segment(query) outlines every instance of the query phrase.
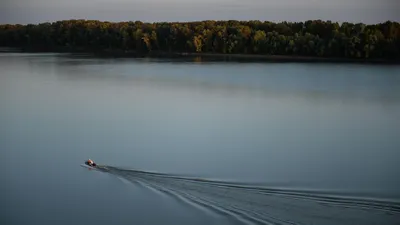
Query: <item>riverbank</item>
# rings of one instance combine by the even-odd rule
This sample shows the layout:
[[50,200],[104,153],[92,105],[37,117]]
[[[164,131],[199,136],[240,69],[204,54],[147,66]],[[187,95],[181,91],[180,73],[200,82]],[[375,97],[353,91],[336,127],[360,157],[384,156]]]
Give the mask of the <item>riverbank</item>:
[[277,62],[331,62],[336,63],[340,62],[345,63],[381,63],[400,64],[400,60],[376,59],[361,59],[341,58],[337,58],[315,57],[302,56],[288,55],[267,55],[245,54],[231,54],[209,53],[176,53],[180,56],[186,56],[203,57],[207,58],[208,57],[225,58],[249,60],[257,60]]
[[17,51],[39,53],[41,52],[46,53],[50,52],[63,53],[80,53],[91,54],[102,57],[130,57],[135,58],[139,57],[170,58],[192,58],[196,61],[250,61],[279,62],[290,62],[325,63],[354,63],[377,64],[400,64],[400,59],[365,59],[343,58],[321,57],[298,56],[292,55],[270,55],[248,54],[234,54],[212,53],[202,53],[180,52],[153,51],[146,53],[134,51],[126,51],[118,49],[99,49],[77,48],[56,47],[52,48],[40,48],[24,47],[22,48],[2,48],[8,51]]

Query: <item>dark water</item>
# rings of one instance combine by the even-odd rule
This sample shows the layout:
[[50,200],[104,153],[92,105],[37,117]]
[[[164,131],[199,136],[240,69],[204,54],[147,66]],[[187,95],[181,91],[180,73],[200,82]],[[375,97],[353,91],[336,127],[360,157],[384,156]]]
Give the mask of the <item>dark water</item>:
[[[102,59],[76,55],[0,53],[0,224],[297,224],[399,224],[400,217],[400,66],[332,64],[291,64],[177,61],[161,59]],[[109,169],[105,171],[89,171],[79,165],[89,157]]]

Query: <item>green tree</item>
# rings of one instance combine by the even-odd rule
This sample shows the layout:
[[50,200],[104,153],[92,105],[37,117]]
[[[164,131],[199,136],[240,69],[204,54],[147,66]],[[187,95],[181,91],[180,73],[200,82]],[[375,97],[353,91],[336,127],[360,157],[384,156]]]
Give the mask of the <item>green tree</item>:
[[166,23],[144,23],[140,21],[132,21],[115,23],[95,20],[66,20],[50,23],[20,25],[4,24],[0,26],[0,46],[25,47],[43,49],[62,48],[73,49],[77,48],[91,50],[117,49],[142,52],[155,51],[182,52],[194,52],[235,53],[246,54],[250,53],[307,56],[327,57],[400,59],[400,23],[389,21],[383,23],[366,25],[361,23],[354,24],[345,22],[341,24],[329,21],[313,20],[302,22],[283,22],[279,23],[255,21],[215,21],[211,20],[194,22]]

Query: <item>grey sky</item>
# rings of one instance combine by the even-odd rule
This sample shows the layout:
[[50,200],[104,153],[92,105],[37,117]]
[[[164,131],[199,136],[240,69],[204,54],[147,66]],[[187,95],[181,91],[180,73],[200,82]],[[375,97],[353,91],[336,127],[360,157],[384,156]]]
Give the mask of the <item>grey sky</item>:
[[139,20],[148,22],[159,21],[176,21],[213,20],[226,20],[230,19],[239,20],[298,21],[313,19],[370,23],[383,22],[387,20],[400,21],[400,0],[0,0],[0,23],[20,23],[25,24],[29,23],[50,22],[67,19],[90,19],[114,21],[132,21]]

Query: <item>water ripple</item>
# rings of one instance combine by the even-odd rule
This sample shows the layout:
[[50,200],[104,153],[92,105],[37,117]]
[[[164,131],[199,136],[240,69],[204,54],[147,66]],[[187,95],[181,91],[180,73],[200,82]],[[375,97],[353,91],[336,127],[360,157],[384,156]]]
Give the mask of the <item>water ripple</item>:
[[293,190],[285,190],[239,184],[226,182],[192,178],[149,172],[122,169],[114,167],[105,167],[104,171],[132,182],[137,182],[154,191],[161,192],[204,211],[227,216],[236,224],[268,224],[292,225],[311,224],[325,225],[350,224],[387,224],[399,224],[400,218],[400,203],[394,201],[378,200],[363,198],[353,198],[346,196],[337,196],[320,192]]

